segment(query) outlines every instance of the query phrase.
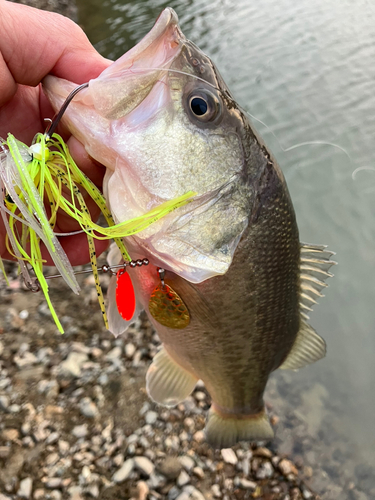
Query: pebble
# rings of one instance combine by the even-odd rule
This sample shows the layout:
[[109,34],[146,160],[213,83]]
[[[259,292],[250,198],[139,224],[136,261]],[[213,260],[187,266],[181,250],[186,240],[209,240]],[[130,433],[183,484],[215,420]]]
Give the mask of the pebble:
[[236,465],[238,463],[238,459],[235,453],[232,448],[228,448],[226,449],[222,449],[221,451],[221,455],[224,461],[225,462],[232,465]]
[[2,411],[6,411],[8,409],[10,402],[9,397],[5,395],[1,395],[3,396],[0,396],[0,410]]
[[21,480],[18,491],[17,490],[17,495],[21,498],[29,499],[31,497],[32,489],[33,482],[31,478],[26,478],[22,480]]
[[98,416],[99,412],[97,407],[95,403],[88,397],[85,397],[80,400],[79,404],[79,408],[82,415],[89,418],[94,418]]
[[147,411],[145,415],[145,418],[146,424],[152,425],[155,424],[158,418],[158,413],[154,411]]
[[257,486],[257,483],[254,482],[245,478],[240,478],[238,481],[238,486],[243,489],[255,490]]
[[196,443],[201,443],[205,441],[205,435],[204,431],[197,431],[193,436],[194,441],[198,442]]
[[134,466],[134,461],[133,459],[129,459],[124,462],[124,463],[121,467],[121,468],[116,471],[112,477],[112,481],[115,483],[120,483],[128,479],[133,470]]
[[190,483],[190,477],[185,470],[182,470],[179,475],[177,479],[177,485],[178,487],[182,487],[189,483]]
[[182,466],[186,471],[188,471],[192,470],[195,465],[195,463],[194,459],[189,456],[185,455],[178,457],[178,460]]
[[72,434],[77,438],[81,438],[86,437],[88,433],[88,429],[87,424],[83,424],[81,425],[75,426],[72,431]]
[[36,356],[32,353],[27,351],[21,356],[16,355],[13,359],[18,368],[22,368],[27,367],[34,364],[38,361]]
[[192,471],[194,475],[196,475],[199,479],[203,479],[205,476],[205,474],[202,468],[197,466],[198,467],[194,467]]
[[211,486],[211,490],[214,497],[215,498],[221,498],[222,496],[219,485],[215,484]]
[[136,456],[138,457],[134,457],[134,465],[140,472],[142,474],[148,477],[154,472],[154,465],[147,457],[141,456]]
[[134,355],[136,351],[136,349],[135,345],[131,343],[127,343],[124,348],[125,356],[129,359],[133,358]]
[[256,472],[255,475],[257,479],[264,479],[272,477],[274,470],[271,463],[268,461],[261,464],[261,465]]
[[2,438],[6,441],[16,441],[19,437],[19,432],[17,429],[11,428],[9,429],[7,429],[3,430],[2,434]]
[[89,359],[86,353],[72,351],[68,356],[66,360],[61,363],[60,368],[62,375],[74,377],[81,377],[81,368],[84,363]]
[[122,351],[121,347],[117,347],[119,346],[115,347],[110,351],[108,352],[106,356],[105,356],[107,360],[112,361],[117,360],[121,357]]
[[146,482],[144,481],[138,481],[137,486],[137,488],[138,500],[146,500],[149,493],[149,488]]
[[[33,499],[36,500],[41,500],[45,498],[46,493],[44,489],[40,488],[39,488],[34,491]],[[0,499],[1,500],[1,496]]]
[[9,456],[11,448],[7,446],[0,446],[0,458],[7,458]]
[[165,476],[167,479],[172,480],[176,479],[180,474],[182,467],[181,458],[180,456],[178,460],[177,461],[175,457],[169,456],[159,465],[158,469],[163,476]]
[[285,476],[292,474],[298,475],[298,471],[291,461],[290,461],[286,459],[283,459],[279,462],[278,467],[281,473]]

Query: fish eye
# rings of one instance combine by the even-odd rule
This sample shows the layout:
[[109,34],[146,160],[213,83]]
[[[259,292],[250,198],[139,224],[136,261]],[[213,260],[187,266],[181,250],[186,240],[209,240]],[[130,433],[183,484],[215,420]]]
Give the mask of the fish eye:
[[221,109],[219,101],[217,97],[210,92],[206,90],[196,90],[191,92],[187,99],[188,103],[188,107],[190,116],[200,121],[205,123],[214,121],[217,117]]
[[203,116],[207,113],[208,109],[208,103],[201,97],[193,97],[190,101],[190,107],[193,112],[196,116]]

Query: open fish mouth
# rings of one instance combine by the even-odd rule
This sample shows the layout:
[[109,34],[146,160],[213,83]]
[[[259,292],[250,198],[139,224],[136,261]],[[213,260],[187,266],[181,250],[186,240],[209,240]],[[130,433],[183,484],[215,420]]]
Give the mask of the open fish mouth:
[[[124,117],[133,111],[148,95],[156,83],[163,75],[173,61],[178,56],[182,44],[185,39],[179,28],[177,15],[172,9],[167,8],[160,15],[151,31],[137,44],[112,65],[107,68],[97,79],[90,81],[90,89],[94,107],[99,114],[108,119],[118,119]],[[112,90],[108,92],[109,83]]]

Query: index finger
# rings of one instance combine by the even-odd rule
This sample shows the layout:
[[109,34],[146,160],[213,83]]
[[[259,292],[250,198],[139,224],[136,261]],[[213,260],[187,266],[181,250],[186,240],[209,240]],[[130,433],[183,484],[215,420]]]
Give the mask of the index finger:
[[17,89],[17,84],[35,86],[39,84],[43,77],[50,73],[78,84],[86,82],[98,76],[110,63],[97,52],[79,26],[69,19],[54,13],[42,11],[26,6],[0,0],[0,106],[9,100],[15,93]]

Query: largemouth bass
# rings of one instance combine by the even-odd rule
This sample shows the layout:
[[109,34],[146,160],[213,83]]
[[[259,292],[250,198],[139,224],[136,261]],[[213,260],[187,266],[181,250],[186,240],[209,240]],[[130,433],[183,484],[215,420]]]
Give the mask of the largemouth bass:
[[[116,221],[120,222],[142,214],[156,205],[193,190],[196,194],[192,202],[178,209],[140,233],[125,240],[133,259],[148,257],[150,265],[129,271],[136,291],[138,309],[145,309],[163,344],[147,372],[147,390],[152,399],[162,405],[172,406],[185,399],[193,390],[199,378],[203,381],[212,399],[206,426],[207,441],[216,447],[230,447],[240,440],[264,440],[274,435],[264,408],[263,395],[270,373],[279,368],[297,369],[324,357],[326,350],[324,340],[308,325],[306,313],[324,288],[332,254],[323,247],[300,243],[294,210],[283,175],[276,161],[233,98],[213,62],[182,34],[175,11],[167,7],[162,13],[150,33],[126,54],[108,68],[72,101],[64,117],[65,124],[84,145],[89,154],[107,167],[104,185],[105,196]],[[75,87],[73,83],[50,76],[44,82],[46,92],[55,109],[59,109],[66,97]],[[121,318],[115,306],[115,279],[109,287],[109,327],[117,334],[123,332],[129,323]],[[160,312],[166,288],[174,301],[177,297],[186,321],[182,325],[174,322],[175,310]],[[110,261],[117,264],[120,258],[111,252]]]

